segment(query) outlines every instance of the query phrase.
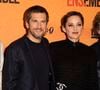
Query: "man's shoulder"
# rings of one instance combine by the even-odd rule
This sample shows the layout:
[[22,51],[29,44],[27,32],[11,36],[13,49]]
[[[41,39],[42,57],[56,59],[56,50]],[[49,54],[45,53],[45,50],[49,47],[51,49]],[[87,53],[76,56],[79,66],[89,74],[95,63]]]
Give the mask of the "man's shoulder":
[[18,39],[17,39],[9,44],[6,48],[6,49],[8,48],[12,48],[15,49],[13,48],[17,49],[17,48],[22,46],[24,43],[25,37],[24,36],[22,37]]
[[49,43],[48,39],[44,37],[43,36],[43,40],[45,43]]

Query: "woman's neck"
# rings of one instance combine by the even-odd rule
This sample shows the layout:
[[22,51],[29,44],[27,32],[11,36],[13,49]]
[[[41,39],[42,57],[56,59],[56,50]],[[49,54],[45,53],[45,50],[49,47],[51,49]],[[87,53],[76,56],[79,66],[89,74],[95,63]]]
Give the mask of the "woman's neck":
[[75,39],[67,38],[74,43],[75,43],[79,41],[79,39]]

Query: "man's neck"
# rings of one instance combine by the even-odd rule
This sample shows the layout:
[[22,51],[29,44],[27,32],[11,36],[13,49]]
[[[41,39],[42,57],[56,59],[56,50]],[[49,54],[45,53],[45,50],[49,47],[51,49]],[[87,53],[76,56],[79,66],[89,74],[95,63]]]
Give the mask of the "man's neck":
[[37,39],[31,36],[27,35],[27,38],[33,42],[38,43],[42,42],[41,41],[41,39]]

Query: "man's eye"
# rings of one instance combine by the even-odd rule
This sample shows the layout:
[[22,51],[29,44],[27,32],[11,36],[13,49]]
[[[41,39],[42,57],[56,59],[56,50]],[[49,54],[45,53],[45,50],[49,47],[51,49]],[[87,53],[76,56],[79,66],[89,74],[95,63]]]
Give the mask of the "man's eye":
[[46,23],[46,21],[42,21],[42,23]]
[[37,20],[32,20],[32,22],[37,22]]

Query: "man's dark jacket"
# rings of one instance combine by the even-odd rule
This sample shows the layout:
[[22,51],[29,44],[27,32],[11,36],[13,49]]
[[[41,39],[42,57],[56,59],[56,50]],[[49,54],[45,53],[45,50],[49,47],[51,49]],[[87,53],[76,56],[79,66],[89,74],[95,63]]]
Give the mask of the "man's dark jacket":
[[[23,36],[23,37],[15,41],[8,46],[5,51],[5,57],[3,71],[3,75],[2,90],[41,90],[36,82],[38,82],[38,80],[35,72],[36,72],[34,61],[33,59],[32,61],[32,57],[31,55],[33,54],[30,54],[29,45],[28,47],[26,36]],[[50,72],[50,80],[48,82],[50,85],[50,90],[54,90],[54,79],[52,67],[48,51],[47,48],[48,50],[48,41],[44,38],[43,37],[43,42],[46,48],[46,49],[48,56],[49,60]],[[35,50],[34,52],[36,52]],[[43,78],[42,76],[41,78]],[[41,82],[43,82],[42,80]]]

